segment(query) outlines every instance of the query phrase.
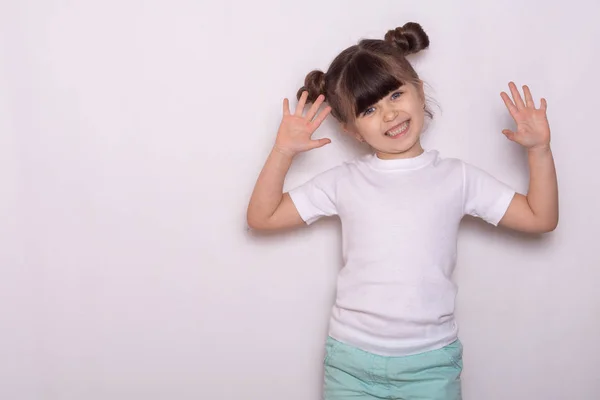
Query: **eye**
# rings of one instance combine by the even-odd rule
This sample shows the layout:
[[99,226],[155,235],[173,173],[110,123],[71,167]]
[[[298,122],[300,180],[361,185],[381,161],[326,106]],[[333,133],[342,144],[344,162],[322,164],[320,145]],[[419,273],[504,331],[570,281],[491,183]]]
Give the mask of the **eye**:
[[365,116],[369,115],[374,111],[374,107],[372,107],[368,108],[368,109],[364,111],[362,115]]
[[393,93],[391,97],[392,99],[393,100],[394,100],[400,97],[401,96],[403,92],[398,91],[398,92]]

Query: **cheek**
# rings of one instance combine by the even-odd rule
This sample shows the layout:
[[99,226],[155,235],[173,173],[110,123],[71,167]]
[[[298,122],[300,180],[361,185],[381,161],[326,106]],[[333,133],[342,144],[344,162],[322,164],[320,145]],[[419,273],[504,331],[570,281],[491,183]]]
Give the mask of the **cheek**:
[[414,119],[418,120],[416,121],[421,121],[424,119],[425,115],[424,105],[422,104],[417,104],[413,109],[412,115]]
[[362,124],[361,124],[359,132],[364,136],[370,136],[379,133],[380,127],[378,123],[375,119],[376,118],[373,118],[368,121],[366,121]]

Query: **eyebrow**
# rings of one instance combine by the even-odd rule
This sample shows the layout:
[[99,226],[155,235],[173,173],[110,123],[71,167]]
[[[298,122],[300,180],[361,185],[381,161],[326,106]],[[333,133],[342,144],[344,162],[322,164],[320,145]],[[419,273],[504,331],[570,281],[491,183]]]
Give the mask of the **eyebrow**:
[[363,111],[359,113],[359,115],[363,115],[366,111],[381,101],[386,97],[393,94],[402,89],[405,88],[406,84],[403,84],[395,89],[394,89],[389,92],[382,98],[375,103],[371,104]]

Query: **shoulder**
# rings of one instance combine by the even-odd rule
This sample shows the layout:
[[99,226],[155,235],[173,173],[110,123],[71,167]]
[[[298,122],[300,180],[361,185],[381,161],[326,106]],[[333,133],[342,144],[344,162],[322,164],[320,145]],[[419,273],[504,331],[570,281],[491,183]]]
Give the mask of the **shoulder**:
[[312,178],[307,181],[307,184],[311,185],[315,185],[322,188],[329,186],[332,187],[336,186],[339,181],[345,179],[343,178],[349,175],[353,164],[353,160],[345,162],[329,167],[313,175]]
[[445,157],[441,155],[437,150],[430,150],[435,156],[433,163],[433,165],[436,169],[451,172],[459,172],[462,174],[465,168],[466,163],[462,160],[458,158],[452,157]]
[[333,176],[340,178],[346,177],[354,174],[358,171],[368,168],[369,159],[370,155],[361,155],[354,157],[326,170],[322,174]]
[[437,150],[429,150],[430,153],[434,154],[434,164],[437,166],[447,167],[458,166],[462,165],[463,161],[461,159],[453,157],[448,157],[442,154]]

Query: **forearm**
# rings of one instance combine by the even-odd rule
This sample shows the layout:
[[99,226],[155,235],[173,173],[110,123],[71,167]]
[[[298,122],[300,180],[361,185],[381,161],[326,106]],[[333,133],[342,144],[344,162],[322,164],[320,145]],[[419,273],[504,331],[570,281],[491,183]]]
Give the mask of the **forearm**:
[[539,223],[550,230],[554,229],[558,222],[558,189],[556,171],[552,152],[549,145],[546,147],[528,149],[528,157],[530,173],[530,180],[527,200],[532,211]]
[[285,177],[291,165],[293,157],[273,148],[265,163],[257,181],[251,197],[247,212],[248,224],[253,225],[267,220],[274,214],[282,200],[283,196],[283,188]]

